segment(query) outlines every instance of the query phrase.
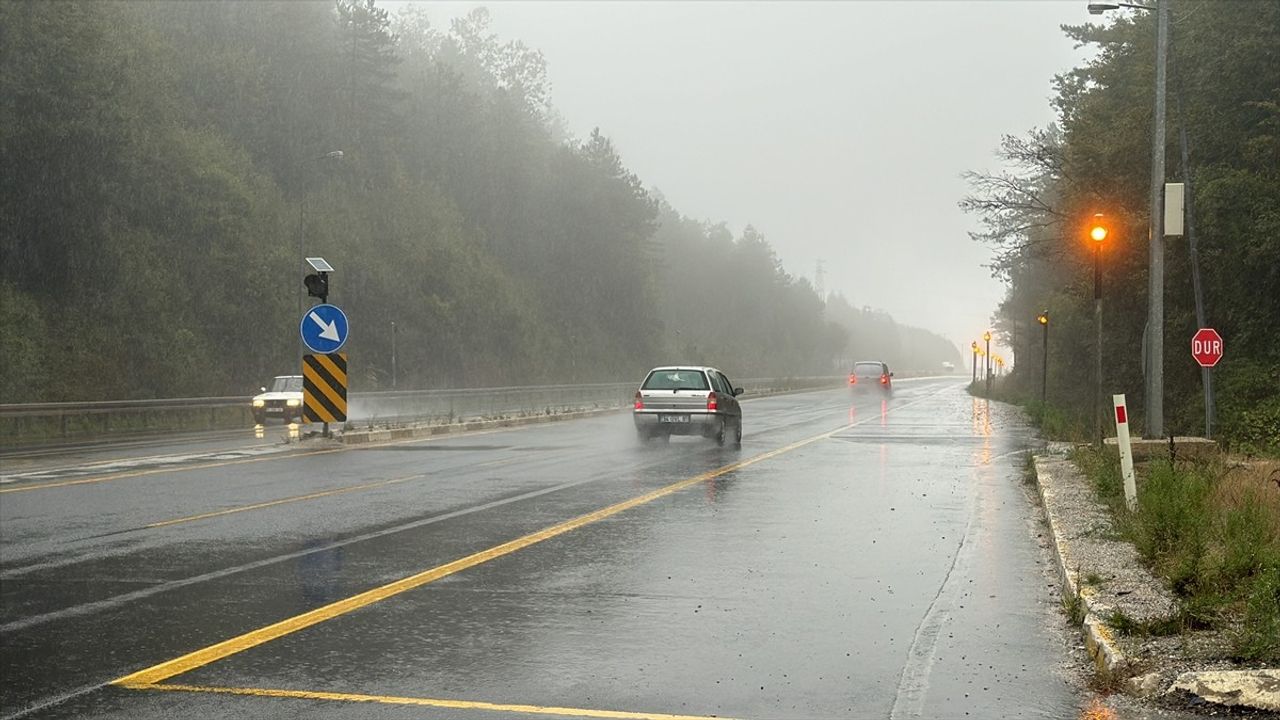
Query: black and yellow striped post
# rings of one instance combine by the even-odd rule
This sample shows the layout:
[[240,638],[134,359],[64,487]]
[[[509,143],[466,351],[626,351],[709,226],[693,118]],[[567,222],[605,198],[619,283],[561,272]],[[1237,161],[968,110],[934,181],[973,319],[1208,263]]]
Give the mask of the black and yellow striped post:
[[333,422],[345,422],[347,418],[347,353],[333,353],[329,354],[308,354],[303,356],[303,422],[322,422],[326,424]]

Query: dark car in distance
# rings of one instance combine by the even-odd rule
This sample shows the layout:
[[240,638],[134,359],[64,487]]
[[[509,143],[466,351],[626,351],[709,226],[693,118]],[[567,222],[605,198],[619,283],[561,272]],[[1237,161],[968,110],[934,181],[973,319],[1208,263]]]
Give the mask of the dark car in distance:
[[879,361],[860,361],[855,363],[849,377],[848,384],[852,391],[877,391],[886,394],[892,394],[892,382],[893,374],[886,363]]

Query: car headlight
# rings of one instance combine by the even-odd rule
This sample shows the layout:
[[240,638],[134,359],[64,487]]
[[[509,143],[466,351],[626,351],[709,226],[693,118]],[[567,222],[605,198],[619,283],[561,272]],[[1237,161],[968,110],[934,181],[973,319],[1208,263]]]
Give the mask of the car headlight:
[[262,407],[265,405],[265,401],[261,399],[254,399],[252,403],[254,407]]
[[296,407],[301,405],[301,399],[287,399],[286,404],[290,407]]

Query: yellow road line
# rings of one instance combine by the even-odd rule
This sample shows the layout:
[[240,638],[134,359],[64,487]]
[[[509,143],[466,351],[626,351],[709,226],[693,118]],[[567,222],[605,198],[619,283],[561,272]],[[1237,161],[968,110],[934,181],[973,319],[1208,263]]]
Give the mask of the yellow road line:
[[277,689],[185,685],[176,684],[125,685],[131,689],[202,693],[209,693],[264,697],[419,706],[454,709],[592,718],[605,718],[617,720],[713,720],[708,716],[678,715],[674,714],[591,709],[425,698]]
[[193,670],[230,656],[416,588],[439,579],[495,559],[672,494],[706,481],[800,448],[827,438],[850,427],[846,425],[836,429],[669,485],[453,561],[229,639],[114,680],[115,685],[151,685]]
[[425,477],[424,473],[410,476],[339,488],[242,506],[147,524],[144,528],[158,528],[259,509],[296,502],[336,495],[395,484],[414,479]]

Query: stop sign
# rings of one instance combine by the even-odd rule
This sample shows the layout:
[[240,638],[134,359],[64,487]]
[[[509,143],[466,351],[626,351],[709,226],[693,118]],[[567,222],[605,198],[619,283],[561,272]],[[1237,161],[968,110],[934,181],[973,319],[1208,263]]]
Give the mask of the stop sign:
[[1201,367],[1214,367],[1223,356],[1223,340],[1216,330],[1209,328],[1200,328],[1193,337],[1191,344],[1193,357]]

